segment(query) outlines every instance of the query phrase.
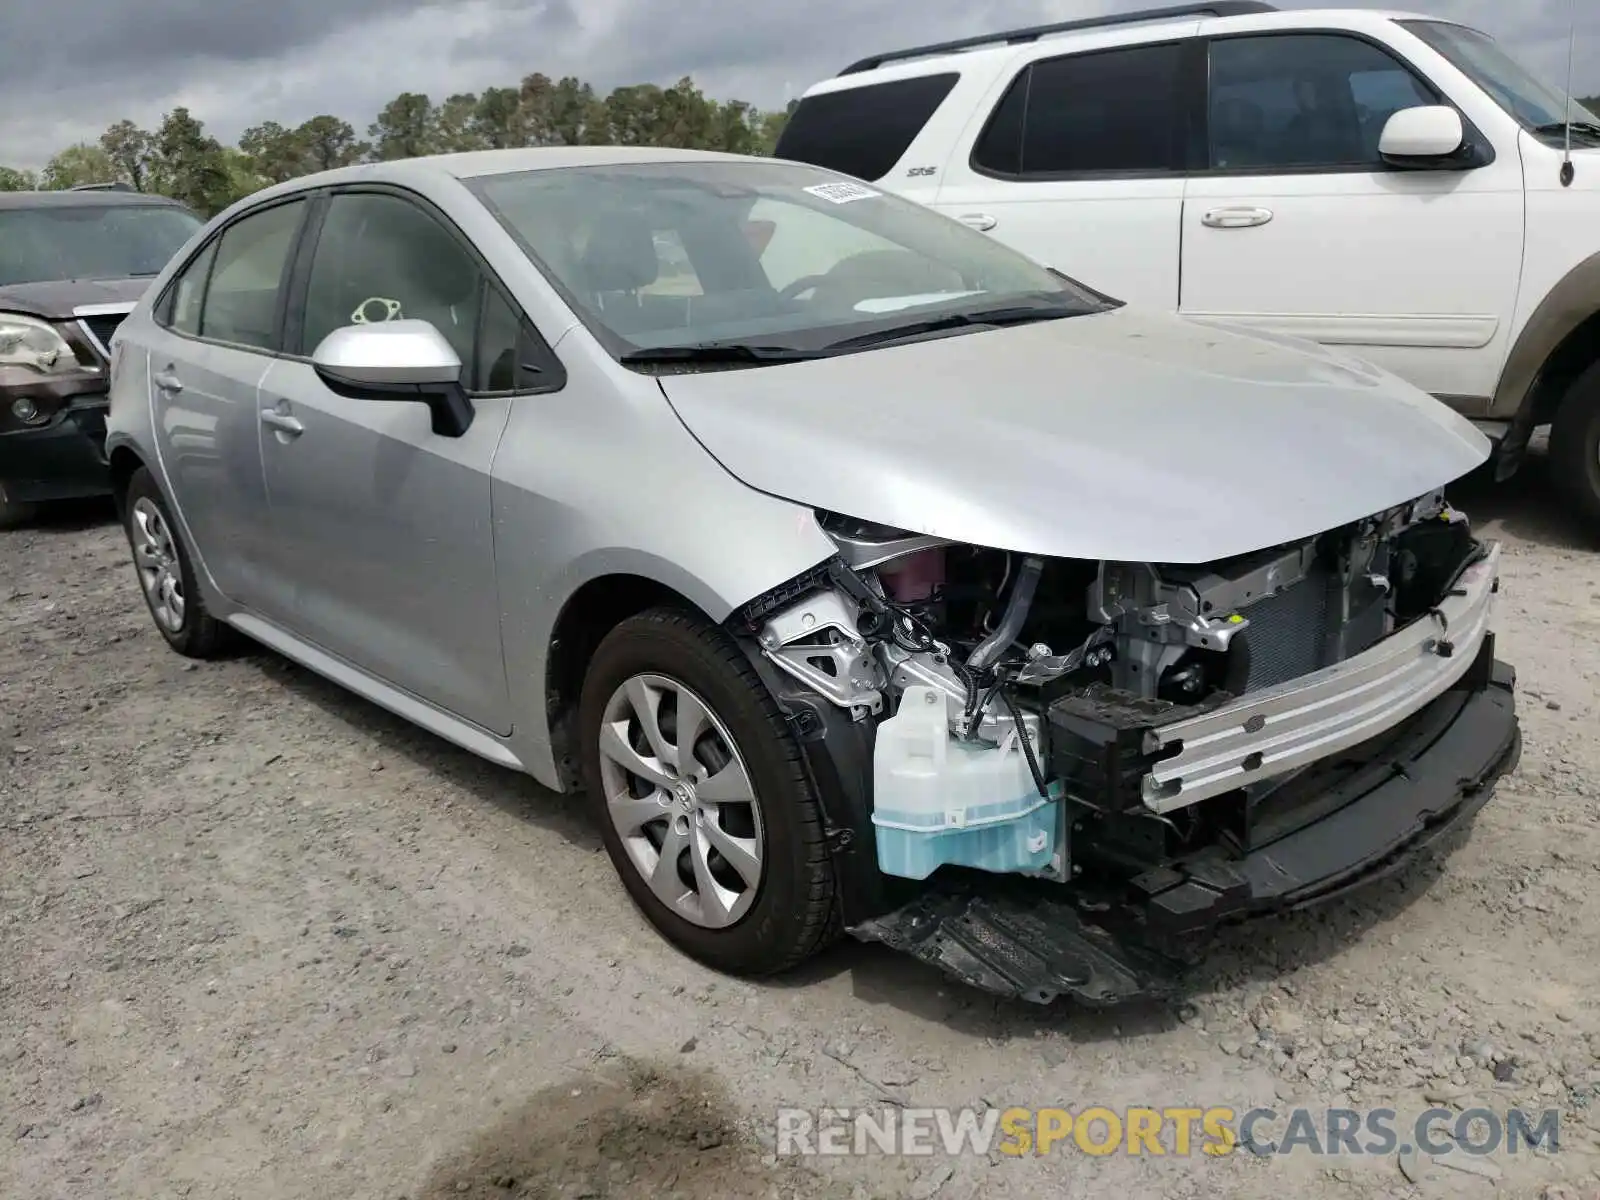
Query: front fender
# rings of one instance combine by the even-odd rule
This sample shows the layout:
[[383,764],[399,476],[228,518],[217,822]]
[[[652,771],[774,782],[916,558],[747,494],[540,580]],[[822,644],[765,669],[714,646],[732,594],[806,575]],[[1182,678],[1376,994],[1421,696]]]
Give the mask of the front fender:
[[[683,599],[718,624],[751,600],[818,565],[836,552],[808,509],[754,493],[737,484],[741,493],[737,510],[713,510],[696,526],[685,526],[681,537],[668,536],[670,554],[638,545],[599,544],[571,555],[534,553],[534,545],[507,553],[510,536],[526,537],[531,527],[503,521],[504,536],[497,545],[503,606],[502,623],[508,679],[514,708],[516,753],[532,775],[548,786],[562,788],[553,742],[547,692],[552,641],[563,614],[590,583],[611,578],[626,578]],[[582,541],[582,525],[570,531]]]
[[1521,330],[1504,366],[1486,417],[1529,424],[1537,419],[1549,419],[1546,414],[1535,414],[1539,401],[1539,377],[1551,358],[1585,321],[1600,311],[1600,253],[1594,253],[1567,272],[1539,304]]

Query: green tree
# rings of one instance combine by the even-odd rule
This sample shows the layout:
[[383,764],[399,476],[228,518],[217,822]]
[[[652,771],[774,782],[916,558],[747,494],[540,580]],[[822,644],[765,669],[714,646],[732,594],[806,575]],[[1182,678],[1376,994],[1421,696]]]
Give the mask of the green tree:
[[301,125],[293,132],[301,145],[309,168],[315,172],[347,166],[362,160],[371,152],[370,144],[357,140],[354,129],[348,122],[331,115],[317,115]]
[[218,204],[217,211],[277,181],[260,173],[254,158],[240,149],[224,146],[222,150],[221,163],[224,174],[225,182],[214,198]]
[[111,126],[101,135],[100,145],[113,162],[119,179],[141,192],[147,190],[153,136],[130,120],[122,119]]
[[526,145],[573,145],[602,143],[606,141],[606,118],[602,102],[597,97],[591,85],[569,75],[554,83],[540,72],[524,77],[519,90]]
[[306,149],[298,130],[288,130],[276,121],[268,121],[246,129],[239,137],[238,148],[248,158],[251,173],[270,183],[284,182],[307,172],[307,158]]
[[103,147],[90,143],[78,143],[63,150],[50,160],[40,175],[39,185],[45,189],[62,190],[87,184],[116,182],[117,178],[116,166]]
[[487,146],[481,137],[476,120],[479,104],[478,96],[470,93],[460,93],[449,96],[439,107],[435,117],[434,147],[441,152],[460,152],[483,149]]
[[33,171],[0,166],[0,192],[30,191],[36,189],[38,185],[38,177]]
[[471,120],[471,127],[477,139],[484,147],[498,149],[517,147],[525,145],[526,135],[519,89],[507,87],[490,87],[481,94]]
[[773,154],[778,140],[798,104],[798,100],[791,100],[784,111],[774,111],[761,114],[758,123],[757,143],[755,152],[769,156]]
[[217,140],[206,134],[202,123],[181,105],[168,112],[152,137],[152,166],[150,174],[153,189],[178,200],[207,215],[213,215],[233,201],[234,178],[228,154]]
[[436,112],[427,94],[406,92],[396,97],[386,105],[368,131],[373,141],[373,157],[385,161],[421,156],[433,152],[437,130]]

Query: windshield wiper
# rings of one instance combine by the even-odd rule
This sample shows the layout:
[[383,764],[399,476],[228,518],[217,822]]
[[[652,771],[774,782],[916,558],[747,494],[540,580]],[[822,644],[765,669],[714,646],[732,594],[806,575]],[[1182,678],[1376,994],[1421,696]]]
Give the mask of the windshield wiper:
[[637,349],[620,355],[619,361],[626,365],[646,365],[706,363],[759,364],[803,361],[820,357],[818,352],[785,347],[743,343],[708,342]]
[[1081,314],[1082,310],[1062,305],[1015,305],[948,314],[893,326],[829,343],[824,350],[835,352],[857,349],[954,329],[1014,325],[1062,318]]
[[1600,123],[1579,120],[1570,122],[1556,121],[1534,126],[1531,132],[1540,135],[1561,137],[1566,133],[1569,127],[1574,135],[1600,139]]

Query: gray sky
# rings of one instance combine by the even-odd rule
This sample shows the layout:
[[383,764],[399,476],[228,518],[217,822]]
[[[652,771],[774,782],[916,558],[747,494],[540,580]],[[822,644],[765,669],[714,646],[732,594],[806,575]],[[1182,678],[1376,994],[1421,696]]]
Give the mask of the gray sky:
[[[669,83],[688,73],[710,94],[773,107],[864,53],[1038,21],[1151,6],[1161,0],[767,0],[217,0],[52,0],[10,4],[0,42],[0,164],[35,168],[72,141],[94,139],[107,125],[126,116],[149,128],[171,107],[186,104],[213,134],[232,142],[247,125],[271,118],[289,126],[324,111],[348,119],[361,136],[382,103],[403,90],[424,91],[437,100],[450,93],[517,83],[525,73],[576,74],[602,89],[642,81]],[[1564,77],[1570,0],[1416,0],[1427,12],[1468,21],[1496,35],[1524,62],[1558,83]],[[1577,94],[1600,93],[1600,4],[1578,0]]]

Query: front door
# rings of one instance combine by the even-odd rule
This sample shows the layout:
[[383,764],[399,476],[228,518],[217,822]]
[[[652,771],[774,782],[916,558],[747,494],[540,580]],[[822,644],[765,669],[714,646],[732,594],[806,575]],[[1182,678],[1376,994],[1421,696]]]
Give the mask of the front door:
[[1185,43],[1171,41],[1107,49],[1093,49],[1033,62],[1022,68],[973,123],[980,128],[970,152],[947,164],[933,207],[1096,289],[1128,302],[1171,310],[1177,307],[1180,216],[1183,196],[1187,122],[1181,104]]
[[[301,329],[290,333],[300,354],[278,361],[263,381],[259,403],[266,479],[280,564],[296,585],[296,633],[385,682],[494,733],[510,733],[494,556],[490,470],[513,400],[489,395],[477,362],[495,362],[517,336],[517,320],[453,229],[409,197],[391,191],[352,191],[333,194],[307,272]],[[428,409],[422,403],[352,399],[333,393],[315,372],[308,357],[330,331],[353,323],[404,317],[429,320],[451,341],[464,365],[463,383],[474,396],[474,422],[459,439],[433,433]]]
[[270,536],[257,415],[257,391],[277,349],[280,292],[308,203],[301,199],[246,213],[209,242],[182,271],[156,311],[154,326],[147,327],[149,379],[155,434],[165,472],[201,563],[221,592],[230,600],[281,621],[291,615],[292,599],[284,580],[271,569]]
[[1350,34],[1286,33],[1219,38],[1210,43],[1209,168],[1192,177],[1185,192],[1181,311],[1251,325],[1349,349],[1437,395],[1460,399],[1491,396],[1504,354],[1523,255],[1522,167],[1513,155],[1471,170],[1395,170],[1384,166],[1377,148],[1385,120],[1397,109],[1444,102],[1432,86],[1387,50]]

